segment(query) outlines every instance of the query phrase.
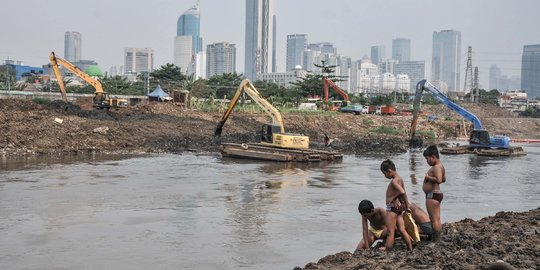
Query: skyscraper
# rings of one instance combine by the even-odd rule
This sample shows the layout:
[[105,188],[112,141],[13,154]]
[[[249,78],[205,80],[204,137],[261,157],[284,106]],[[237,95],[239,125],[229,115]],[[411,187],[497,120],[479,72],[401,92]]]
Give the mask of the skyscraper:
[[194,76],[196,78],[204,78],[206,73],[205,66],[205,54],[202,49],[203,43],[202,39],[200,36],[200,24],[199,1],[197,1],[196,5],[189,9],[180,16],[177,22],[177,35],[174,40],[174,64],[180,67],[182,72],[188,75]]
[[292,35],[287,35],[286,70],[287,71],[292,71],[298,65],[302,65],[302,51],[306,48],[307,42],[307,34],[294,34]]
[[411,42],[409,39],[401,38],[397,38],[392,40],[392,59],[397,60],[401,62],[406,61],[410,61]]
[[271,61],[276,58],[272,54],[276,51],[273,49],[274,41],[273,43],[274,34],[272,33],[274,29],[274,24],[269,21],[276,18],[273,15],[273,0],[246,0],[245,43],[245,67],[244,74],[248,79],[253,80],[257,79],[257,74],[263,73],[267,73],[275,66]]
[[501,72],[500,68],[497,67],[497,65],[492,65],[490,66],[489,77],[489,90],[495,89],[500,90],[501,90],[499,83],[499,82],[501,78]]
[[522,61],[521,68],[521,89],[527,93],[530,98],[540,98],[540,44],[535,45],[525,45],[523,49]]
[[142,72],[151,72],[153,69],[153,59],[154,61],[153,50],[150,48],[146,48],[142,49],[136,48],[125,48],[124,58],[125,60],[125,74],[138,74]]
[[446,83],[448,87],[448,90],[453,91],[459,90],[460,83],[461,45],[461,34],[459,31],[451,30],[441,30],[443,31],[433,33],[432,62],[432,81],[442,81]]
[[221,75],[227,73],[232,73],[236,72],[236,48],[234,44],[230,44],[227,42],[221,42],[208,45],[206,50],[207,76],[209,78],[214,75]]
[[373,64],[378,65],[381,61],[382,59],[386,58],[385,51],[385,46],[383,45],[379,45],[375,46],[372,46],[371,49],[371,60]]
[[182,14],[179,18],[177,22],[177,36],[192,36],[192,51],[194,55],[202,51],[202,39],[200,36],[200,15],[198,6],[199,2],[197,2],[196,5],[191,8]]
[[76,62],[81,60],[81,53],[82,47],[81,34],[78,32],[65,32],[64,49],[64,58],[69,61],[72,62]]

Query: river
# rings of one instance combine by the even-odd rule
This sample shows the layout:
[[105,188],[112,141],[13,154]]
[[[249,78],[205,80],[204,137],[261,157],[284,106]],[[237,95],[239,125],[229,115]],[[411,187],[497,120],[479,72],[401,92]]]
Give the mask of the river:
[[[341,251],[353,251],[361,237],[360,216],[356,208],[361,199],[371,199],[376,206],[383,206],[387,181],[379,170],[380,163],[387,157],[396,163],[398,172],[404,179],[410,200],[424,206],[424,196],[421,188],[423,176],[428,169],[421,152],[409,152],[403,154],[359,156],[345,156],[343,162],[306,165],[221,159],[218,155],[170,154],[139,157],[119,156],[94,156],[43,158],[22,160],[2,160],[0,166],[0,269],[291,269]],[[540,171],[538,167],[540,156],[540,145],[524,145],[528,156],[509,158],[490,158],[471,155],[441,155],[447,174],[447,182],[441,186],[445,196],[442,206],[442,222],[452,222],[467,218],[477,219],[503,211],[526,211],[540,206]]]

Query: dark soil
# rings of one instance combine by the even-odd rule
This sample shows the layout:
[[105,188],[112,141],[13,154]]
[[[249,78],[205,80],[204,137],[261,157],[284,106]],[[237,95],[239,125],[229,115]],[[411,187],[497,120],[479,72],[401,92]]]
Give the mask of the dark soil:
[[[55,101],[47,105],[37,104],[29,100],[13,99],[0,99],[0,156],[9,156],[91,152],[112,153],[157,153],[161,152],[176,153],[185,151],[208,152],[218,152],[218,147],[213,141],[214,129],[223,114],[202,112],[186,109],[171,103],[155,103],[133,106],[119,110],[97,111],[82,109],[79,105]],[[304,134],[310,137],[310,147],[317,149],[324,148],[323,142],[325,133],[333,139],[332,148],[347,154],[380,153],[404,152],[408,149],[408,145],[411,116],[352,115],[333,112],[324,113],[291,113],[283,115],[287,132]],[[484,105],[476,107],[468,108],[480,117],[491,134],[506,134],[516,138],[538,138],[540,134],[540,119],[522,118],[503,109],[493,106]],[[260,113],[238,113],[234,112],[224,127],[222,135],[222,142],[258,142],[260,126],[269,120],[267,115]],[[453,139],[459,136],[459,127],[464,122],[460,116],[447,109],[442,105],[423,107],[427,112],[437,115],[438,119],[434,122],[428,122],[426,117],[420,119],[417,130],[430,131],[438,137],[430,142],[440,142]],[[376,129],[393,129],[396,134],[377,133]]]
[[330,269],[334,270],[357,269],[540,269],[540,208],[523,213],[507,212],[499,212],[494,216],[481,219],[477,221],[466,219],[458,222],[444,224],[441,243],[421,242],[415,247],[412,252],[408,252],[402,241],[398,240],[393,250],[389,252],[384,252],[376,250],[358,251],[353,254],[349,252],[342,252],[324,257],[316,263],[309,263],[303,268],[298,267],[294,269],[319,270]]

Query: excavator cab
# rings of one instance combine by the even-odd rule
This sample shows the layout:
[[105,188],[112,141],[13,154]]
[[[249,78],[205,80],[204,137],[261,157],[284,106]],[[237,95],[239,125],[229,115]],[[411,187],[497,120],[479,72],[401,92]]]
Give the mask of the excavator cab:
[[262,126],[261,141],[261,142],[272,143],[273,143],[273,140],[274,134],[279,134],[281,131],[281,127],[280,125],[270,124],[265,124]]
[[110,101],[110,97],[108,93],[106,92],[96,92],[93,98],[93,107],[97,109],[106,109],[106,110],[110,109],[111,106]]

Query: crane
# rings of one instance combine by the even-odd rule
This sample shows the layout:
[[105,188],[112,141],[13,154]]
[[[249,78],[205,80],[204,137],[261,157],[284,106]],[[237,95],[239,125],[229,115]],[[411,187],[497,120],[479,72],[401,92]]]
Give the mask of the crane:
[[432,96],[440,102],[447,106],[447,107],[473,123],[473,128],[469,140],[469,148],[492,148],[509,149],[510,137],[498,135],[494,136],[490,136],[487,130],[483,126],[479,118],[452,101],[434,86],[426,80],[423,80],[417,83],[413,109],[413,119],[411,125],[411,134],[410,147],[419,147],[422,143],[420,139],[415,136],[420,102],[424,91],[430,92]]

